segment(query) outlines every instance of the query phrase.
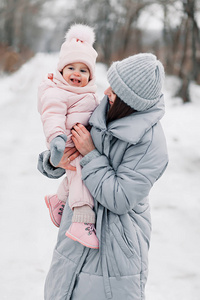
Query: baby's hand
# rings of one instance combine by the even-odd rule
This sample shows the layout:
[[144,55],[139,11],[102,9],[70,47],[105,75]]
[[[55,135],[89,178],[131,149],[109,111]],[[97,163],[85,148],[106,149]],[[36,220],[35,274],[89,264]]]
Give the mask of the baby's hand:
[[56,167],[59,163],[64,153],[66,141],[67,140],[67,136],[63,134],[56,137],[51,141],[50,146],[51,155],[50,160],[52,165]]
[[53,80],[53,73],[48,73],[48,80],[49,78],[52,82]]

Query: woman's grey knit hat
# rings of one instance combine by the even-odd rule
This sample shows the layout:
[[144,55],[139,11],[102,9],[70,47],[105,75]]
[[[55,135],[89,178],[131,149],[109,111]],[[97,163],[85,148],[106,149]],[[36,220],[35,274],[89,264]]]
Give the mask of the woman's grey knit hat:
[[162,94],[161,90],[164,79],[164,69],[162,63],[158,60],[157,60],[156,56],[150,53],[141,53],[129,57],[121,61],[114,62],[109,69],[107,73],[108,81],[114,93],[129,106],[138,111],[143,111],[148,109],[158,102]]

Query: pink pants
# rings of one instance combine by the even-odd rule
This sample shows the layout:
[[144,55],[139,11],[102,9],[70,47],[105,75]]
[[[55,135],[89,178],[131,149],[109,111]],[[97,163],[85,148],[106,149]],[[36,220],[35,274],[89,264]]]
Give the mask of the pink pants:
[[73,209],[74,207],[78,207],[86,205],[89,205],[92,209],[94,205],[93,199],[90,193],[84,184],[82,180],[81,171],[80,160],[83,158],[80,154],[77,158],[70,163],[71,165],[76,167],[76,171],[66,170],[66,175],[59,187],[57,193],[59,201],[60,200],[64,202],[66,202],[68,197],[68,199],[70,208]]

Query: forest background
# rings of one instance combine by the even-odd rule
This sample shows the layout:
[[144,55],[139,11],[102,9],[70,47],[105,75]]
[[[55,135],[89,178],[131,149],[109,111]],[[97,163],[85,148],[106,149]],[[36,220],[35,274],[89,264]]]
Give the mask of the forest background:
[[96,39],[95,47],[99,54],[98,61],[104,63],[109,66],[112,61],[124,58],[130,55],[141,52],[151,52],[157,55],[164,65],[167,74],[178,76],[181,80],[181,84],[180,88],[177,92],[177,96],[181,97],[184,103],[191,101],[189,90],[191,81],[200,84],[200,0],[184,0],[180,1],[176,0],[120,0],[72,0],[68,1],[64,0],[57,0],[56,3],[52,0],[0,0],[0,68],[1,72],[8,73],[16,71],[21,65],[38,52],[57,52],[60,48],[67,30],[72,23],[83,23],[95,27]]

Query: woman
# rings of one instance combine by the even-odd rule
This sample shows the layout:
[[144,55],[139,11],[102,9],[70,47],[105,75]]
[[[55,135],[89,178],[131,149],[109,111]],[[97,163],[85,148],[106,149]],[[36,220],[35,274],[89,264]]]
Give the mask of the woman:
[[[148,272],[148,252],[150,240],[151,225],[148,195],[154,183],[163,174],[168,162],[168,157],[166,144],[160,121],[164,113],[164,102],[161,90],[164,77],[163,65],[151,54],[138,54],[118,62],[113,63],[108,72],[108,79],[110,86],[105,92],[106,95],[92,115],[90,122],[91,127],[90,134],[82,124],[78,124],[72,129],[73,141],[78,151],[84,156],[81,161],[82,169],[82,177],[84,182],[94,198],[96,217],[96,233],[99,240],[99,250],[89,249],[65,237],[66,230],[70,225],[72,214],[68,206],[64,211],[51,266],[45,283],[45,300],[96,300],[115,299],[138,300],[145,299],[144,291]],[[49,163],[50,153],[46,152],[40,156],[39,169],[49,177],[58,177],[63,173],[63,169],[59,168],[55,169]],[[68,154],[66,154],[60,166],[65,168]]]

